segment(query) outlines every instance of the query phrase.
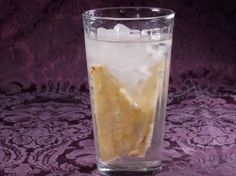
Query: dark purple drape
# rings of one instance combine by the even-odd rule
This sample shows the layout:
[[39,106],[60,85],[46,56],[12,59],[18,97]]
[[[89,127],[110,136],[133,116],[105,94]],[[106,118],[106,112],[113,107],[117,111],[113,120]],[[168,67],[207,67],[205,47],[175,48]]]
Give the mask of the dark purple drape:
[[218,73],[217,81],[223,82],[235,80],[236,70],[235,54],[236,38],[236,21],[234,0],[229,0],[225,1],[215,0],[206,1],[202,0],[195,1],[173,0],[166,1],[162,0],[156,1],[149,0],[143,1],[134,1],[130,0],[116,1],[101,1],[69,0],[65,1],[59,0],[55,1],[45,0],[37,1],[25,0],[21,1],[17,0],[2,0],[0,6],[0,91],[10,93],[16,93],[33,85],[40,89],[44,87],[68,89],[74,86],[77,88],[86,80],[86,67],[81,14],[84,10],[92,8],[108,6],[156,6],[174,9],[176,12],[176,19],[174,35],[174,41],[172,65],[172,73],[171,75],[173,82],[181,83],[181,75],[190,73],[195,75]]
[[235,0],[110,0],[0,0],[0,176],[26,176],[30,175],[41,176],[78,176],[96,175],[90,106],[88,92],[85,54],[81,13],[87,9],[112,6],[151,6],[169,8],[173,9],[176,13],[169,93],[165,137],[163,167],[162,176],[235,176],[236,172],[236,63],[236,5]]

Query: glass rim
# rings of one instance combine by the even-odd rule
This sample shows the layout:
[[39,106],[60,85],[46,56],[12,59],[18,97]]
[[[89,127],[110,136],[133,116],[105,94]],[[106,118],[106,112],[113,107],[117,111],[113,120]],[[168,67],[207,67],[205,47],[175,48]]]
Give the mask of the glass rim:
[[[128,20],[132,21],[139,20],[147,20],[164,19],[170,19],[175,17],[175,13],[173,10],[165,8],[153,7],[142,7],[136,6],[134,7],[112,7],[98,8],[87,10],[86,11],[82,13],[83,18],[87,18],[91,20]],[[98,16],[94,15],[94,12],[98,11],[113,10],[121,10],[124,9],[132,9],[136,10],[140,9],[151,10],[154,12],[167,11],[168,13],[169,14],[146,17],[120,17],[102,16]]]

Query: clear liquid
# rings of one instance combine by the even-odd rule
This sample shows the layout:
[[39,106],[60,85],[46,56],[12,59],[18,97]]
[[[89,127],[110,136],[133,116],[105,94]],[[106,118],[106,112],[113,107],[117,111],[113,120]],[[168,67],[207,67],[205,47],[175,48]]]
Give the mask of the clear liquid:
[[[126,171],[145,171],[155,169],[160,167],[162,145],[168,84],[170,62],[171,40],[162,41],[138,42],[108,42],[92,40],[86,38],[86,50],[88,70],[90,79],[90,88],[92,107],[96,153],[99,171],[104,173],[111,170]],[[94,77],[92,72],[94,66],[96,68],[101,67],[106,69],[112,77],[112,92],[109,88],[103,87],[105,89],[97,91],[99,89],[95,84],[108,79],[103,79],[105,74],[97,72]],[[132,111],[130,103],[148,114],[153,111],[155,114],[146,116],[142,118],[137,115],[139,125],[143,120],[143,124],[147,123],[148,125],[140,125],[138,127],[129,115],[128,111]],[[125,92],[125,98],[115,97],[113,101],[109,102],[109,96],[117,95],[116,90]],[[127,111],[121,110],[125,108],[120,102],[124,100],[129,102]],[[129,130],[126,136],[122,133],[128,128],[133,128],[133,135]],[[104,128],[108,130],[101,135]],[[108,152],[105,150],[112,150],[116,152]],[[105,145],[103,139],[106,139],[107,144]],[[109,145],[109,149],[102,149]],[[130,138],[130,140],[125,140],[124,137]],[[107,101],[102,101],[105,96]],[[106,110],[110,115],[106,116]],[[100,80],[94,82],[95,78]],[[132,148],[131,144],[136,144]],[[145,144],[141,143],[145,140]],[[145,120],[149,118],[152,120]],[[111,135],[110,137],[104,135]],[[116,104],[116,102],[122,105]],[[123,127],[125,129],[119,129]],[[112,130],[116,128],[118,130]],[[149,138],[147,141],[147,135]]]

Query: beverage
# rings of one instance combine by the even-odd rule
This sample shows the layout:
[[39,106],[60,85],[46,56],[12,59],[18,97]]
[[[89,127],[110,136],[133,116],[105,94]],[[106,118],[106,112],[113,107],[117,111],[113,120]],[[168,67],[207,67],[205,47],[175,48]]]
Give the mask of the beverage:
[[[169,71],[171,39],[160,41],[150,41],[141,39],[134,41],[128,39],[122,42],[114,41],[108,37],[107,41],[103,41],[86,38],[86,44],[87,60],[92,98],[92,108],[97,127],[97,153],[102,164],[116,163],[120,166],[122,165],[127,166],[126,161],[133,161],[133,164],[144,164],[151,163],[152,161],[156,162],[160,152],[154,146],[162,144],[156,139],[161,139],[162,133],[153,131],[157,130],[162,131],[158,125],[155,125],[155,116],[160,116],[165,107],[166,97],[164,81],[167,82]],[[152,138],[154,133],[157,134],[155,139]],[[148,150],[151,150],[150,154],[148,154]],[[115,27],[123,25],[119,24]],[[153,156],[152,152],[156,153]]]
[[91,30],[85,34],[86,51],[87,63],[89,78],[94,130],[95,144],[98,168],[101,173],[105,174],[109,171],[139,171],[156,170],[160,168],[162,142],[163,138],[163,132],[166,104],[168,84],[170,61],[172,39],[172,35],[166,35],[160,32],[160,28],[146,29],[139,30],[129,28],[123,24],[117,22],[113,27],[108,29],[101,27]]

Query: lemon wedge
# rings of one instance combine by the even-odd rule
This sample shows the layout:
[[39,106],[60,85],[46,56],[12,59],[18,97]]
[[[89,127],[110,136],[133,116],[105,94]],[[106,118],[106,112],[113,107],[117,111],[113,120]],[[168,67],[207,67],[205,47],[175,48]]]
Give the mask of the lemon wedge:
[[103,161],[112,160],[119,157],[123,156],[127,154],[131,151],[135,149],[138,140],[143,132],[142,127],[144,130],[143,123],[145,119],[144,114],[141,109],[137,107],[130,97],[120,89],[120,84],[118,80],[113,77],[105,67],[97,66],[92,67],[91,75],[93,87],[94,107],[96,119],[97,126],[98,140],[100,151],[100,156]]
[[105,66],[92,66],[90,74],[93,88],[92,93],[93,101],[94,103],[93,108],[95,112],[98,139],[100,156],[102,161],[106,161],[113,160],[126,155],[136,157],[144,157],[147,150],[151,143],[154,126],[156,106],[158,97],[161,93],[163,81],[163,76],[161,70],[164,66],[164,62],[156,65],[151,68],[152,74],[149,79],[145,80],[140,86],[140,90],[139,95],[134,96],[128,90],[124,89],[125,86],[121,84],[119,80],[114,77]]
[[145,121],[143,121],[144,128],[143,135],[139,138],[141,138],[138,142],[135,149],[129,153],[129,156],[141,157],[145,157],[146,152],[149,147],[150,147],[152,139],[154,127],[155,117],[159,115],[157,114],[156,116],[156,109],[160,108],[155,106],[157,106],[157,101],[161,101],[161,97],[163,89],[163,84],[165,65],[166,63],[164,59],[162,61],[157,64],[156,64],[150,68],[150,70],[152,74],[147,80],[142,83],[141,88],[141,92],[138,96],[138,103],[142,108],[142,112],[144,113],[145,117]]

